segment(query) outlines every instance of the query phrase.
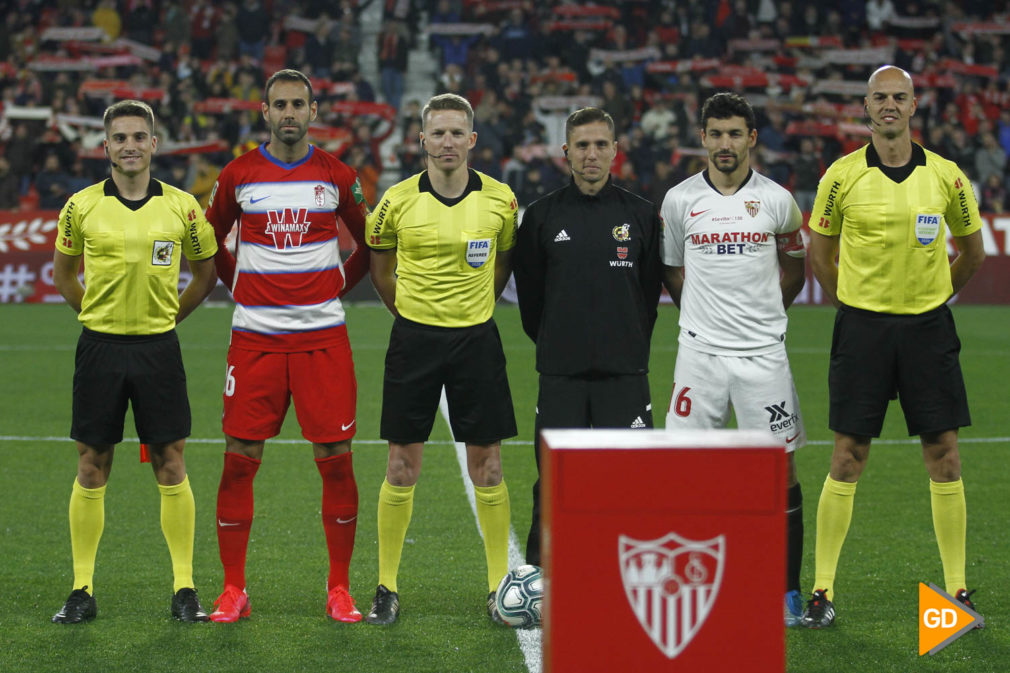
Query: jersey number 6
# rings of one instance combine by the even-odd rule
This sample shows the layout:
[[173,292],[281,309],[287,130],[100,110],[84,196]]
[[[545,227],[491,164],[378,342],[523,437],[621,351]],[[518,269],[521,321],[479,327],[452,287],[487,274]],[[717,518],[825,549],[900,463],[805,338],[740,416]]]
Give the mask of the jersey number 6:
[[[671,408],[678,416],[687,417],[690,415],[692,403],[691,399],[686,394],[692,389],[689,387],[683,387],[671,402]],[[676,391],[676,385],[674,382],[674,391]]]
[[235,367],[230,365],[226,371],[226,380],[224,392],[226,397],[230,397],[234,395],[236,386],[236,381],[232,373]]

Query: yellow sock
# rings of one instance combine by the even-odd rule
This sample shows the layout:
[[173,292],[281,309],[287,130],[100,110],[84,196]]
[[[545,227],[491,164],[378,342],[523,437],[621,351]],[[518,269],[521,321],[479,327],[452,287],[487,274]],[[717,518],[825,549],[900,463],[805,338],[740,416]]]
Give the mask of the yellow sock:
[[835,481],[829,475],[825,481],[818,505],[815,552],[815,577],[814,590],[825,589],[828,600],[833,600],[833,584],[840,554],[851,520],[854,499],[857,483]]
[[397,576],[405,537],[412,515],[414,486],[402,487],[393,486],[384,479],[379,495],[378,512],[379,582],[391,591],[397,592]]
[[483,534],[488,576],[489,591],[494,591],[508,570],[508,546],[510,523],[510,498],[504,478],[498,485],[487,487],[475,487],[475,497],[478,520]]
[[82,487],[75,477],[69,507],[69,518],[74,574],[74,590],[88,587],[88,591],[93,595],[94,591],[93,577],[98,546],[104,527],[104,501],[106,486],[90,489]]
[[195,519],[195,502],[187,475],[181,483],[168,486],[158,484],[161,495],[161,522],[162,530],[168,546],[173,568],[174,582],[174,593],[183,588],[195,588],[193,577],[193,558]]
[[959,589],[966,589],[965,572],[966,521],[966,504],[962,479],[956,481],[941,483],[930,480],[931,503],[934,528],[943,568],[947,594],[954,595]]

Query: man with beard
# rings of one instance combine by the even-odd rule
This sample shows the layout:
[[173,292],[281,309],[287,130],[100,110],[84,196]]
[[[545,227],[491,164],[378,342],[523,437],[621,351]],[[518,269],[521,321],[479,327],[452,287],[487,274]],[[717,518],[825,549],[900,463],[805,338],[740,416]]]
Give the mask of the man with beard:
[[719,92],[704,102],[701,115],[701,140],[708,153],[708,168],[669,190],[662,204],[664,283],[680,309],[680,335],[671,402],[666,418],[666,428],[701,429],[726,427],[733,409],[740,429],[769,429],[787,450],[787,561],[785,625],[798,625],[803,605],[799,584],[803,532],[801,488],[797,479],[793,451],[807,441],[785,346],[786,310],[803,287],[805,251],[800,231],[802,216],[790,192],[750,168],[750,152],[757,142],[754,113],[748,101],[736,94]]
[[[310,442],[322,481],[322,519],[329,555],[326,613],[339,622],[356,622],[362,619],[350,595],[348,572],[356,528],[358,494],[352,466],[351,439],[355,432],[356,381],[341,299],[367,272],[369,255],[363,236],[366,207],[355,170],[308,142],[307,129],[318,113],[309,78],[296,70],[280,70],[266,82],[262,112],[271,133],[270,141],[231,162],[221,173],[211,195],[207,216],[215,230],[220,249],[215,259],[219,277],[229,287],[236,303],[226,373],[223,426],[227,445],[217,504],[217,531],[225,585],[210,619],[217,622],[233,622],[251,613],[245,575],[246,554],[253,515],[253,480],[261,461],[265,440],[278,434],[292,398],[304,438]],[[338,217],[358,245],[345,263],[340,258]],[[225,247],[224,238],[238,221],[237,247],[234,256]]]

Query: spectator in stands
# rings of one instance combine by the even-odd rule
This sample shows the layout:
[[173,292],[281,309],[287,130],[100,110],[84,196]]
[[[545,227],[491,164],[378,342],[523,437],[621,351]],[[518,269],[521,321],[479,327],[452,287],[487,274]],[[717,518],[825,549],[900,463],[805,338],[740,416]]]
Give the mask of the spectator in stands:
[[217,60],[234,61],[238,54],[239,33],[237,20],[238,9],[232,1],[223,4],[221,8],[220,19],[215,39]]
[[194,0],[190,8],[190,23],[191,45],[193,55],[200,60],[205,60],[211,58],[213,52],[216,32],[218,26],[219,12],[209,0]]
[[304,61],[308,66],[308,72],[314,77],[324,78],[329,74],[332,58],[333,44],[329,41],[332,27],[329,17],[324,13],[318,19],[314,30],[306,38],[304,48]]
[[614,121],[616,132],[618,136],[628,130],[634,115],[632,104],[626,95],[619,90],[617,84],[613,81],[608,79],[603,82],[601,108],[611,115]]
[[18,177],[12,172],[10,163],[5,156],[0,156],[0,209],[7,210],[13,210],[19,208],[20,204],[20,189]]
[[664,96],[655,96],[652,102],[652,106],[642,114],[640,125],[644,133],[653,141],[661,141],[670,135],[670,126],[678,122],[677,114],[672,110],[669,99]]
[[819,180],[824,170],[824,165],[815,147],[814,139],[805,137],[800,140],[799,155],[792,161],[793,179],[792,191],[799,209],[804,213],[809,213],[812,208]]
[[152,6],[149,2],[136,2],[131,5],[126,17],[125,25],[127,38],[145,45],[152,45],[154,41],[153,31],[157,24],[157,17]]
[[503,176],[501,161],[500,157],[496,156],[493,148],[483,144],[476,153],[476,155],[471,161],[470,166],[472,169],[490,176],[497,180],[501,181]]
[[63,207],[71,193],[68,186],[70,178],[62,169],[59,159],[56,154],[47,154],[42,167],[35,179],[35,185],[39,195],[39,208],[46,210],[58,210]]
[[262,64],[268,29],[271,24],[270,17],[260,0],[244,0],[237,13],[236,20],[239,36],[239,54],[251,56],[258,64]]
[[424,154],[419,141],[421,129],[420,118],[420,109],[416,115],[409,119],[407,127],[404,133],[403,140],[397,149],[397,153],[400,164],[400,180],[404,180],[424,170],[425,166]]
[[681,182],[687,176],[671,163],[669,156],[654,161],[651,179],[644,187],[642,195],[654,204],[662,204],[667,191]]
[[201,207],[205,210],[208,206],[209,198],[221,169],[221,167],[212,162],[209,155],[201,154],[192,154],[189,163],[189,169],[186,182],[186,190],[196,198]]
[[883,31],[896,15],[895,8],[891,0],[867,0],[865,7],[866,19],[867,25],[872,32],[877,33]]
[[[166,36],[180,44],[187,44],[190,42],[191,30],[190,19],[185,10],[184,3],[180,0],[167,0],[164,4],[164,9],[162,21]],[[220,53],[220,36],[219,38],[219,55]],[[227,3],[229,6],[233,3]]]
[[12,138],[7,141],[5,152],[13,173],[20,179],[20,193],[25,194],[29,189],[35,168],[37,145],[37,136],[26,121],[14,124]]
[[522,59],[533,50],[534,46],[532,39],[532,35],[522,9],[514,8],[510,12],[507,20],[500,30],[495,40],[502,56],[503,60],[508,61],[515,59]]
[[997,174],[990,174],[986,179],[981,190],[980,209],[983,213],[1001,214],[1005,211],[1006,205],[1006,191],[1001,176]]
[[377,39],[378,57],[382,93],[386,103],[398,109],[404,92],[404,79],[408,64],[409,46],[405,28],[397,21],[386,21]]
[[102,29],[107,36],[105,41],[111,42],[117,39],[120,35],[122,28],[122,21],[116,6],[115,0],[101,0],[98,5],[92,13],[91,20],[93,25]]
[[975,177],[981,184],[988,184],[990,175],[994,175],[1001,179],[1007,160],[1007,155],[996,139],[994,133],[984,133],[981,137],[980,147],[976,150],[974,158]]

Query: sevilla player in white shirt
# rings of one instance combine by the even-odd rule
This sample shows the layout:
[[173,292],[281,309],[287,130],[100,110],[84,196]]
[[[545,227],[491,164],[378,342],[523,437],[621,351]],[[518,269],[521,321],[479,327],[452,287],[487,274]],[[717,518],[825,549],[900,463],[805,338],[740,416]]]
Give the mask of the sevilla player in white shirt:
[[[215,260],[220,278],[231,290],[236,303],[226,372],[223,425],[227,447],[217,503],[218,540],[226,584],[210,620],[229,623],[251,614],[245,575],[246,552],[253,515],[253,480],[262,458],[265,440],[277,435],[293,399],[304,438],[310,442],[322,480],[322,519],[330,559],[326,613],[335,620],[352,623],[362,619],[349,593],[348,570],[354,539],[359,499],[351,461],[351,439],[355,432],[356,384],[341,298],[368,271],[369,253],[363,239],[366,209],[355,170],[308,142],[307,131],[318,110],[308,78],[296,70],[280,70],[267,81],[262,111],[271,132],[270,141],[227,164],[216,182],[207,214],[221,244]],[[340,258],[339,227],[344,226],[356,243],[356,249],[344,263]],[[222,241],[237,221],[237,251],[233,258]]]
[[797,625],[803,608],[799,579],[802,550],[802,499],[792,452],[806,442],[805,431],[785,348],[786,310],[804,285],[804,248],[800,230],[803,218],[790,192],[750,168],[750,152],[758,140],[753,109],[742,96],[722,92],[709,98],[702,107],[701,140],[709,155],[708,168],[668,191],[662,205],[664,284],[680,309],[680,335],[671,402],[666,418],[666,428],[725,428],[733,409],[739,428],[768,430],[781,440],[788,451],[787,567],[786,624]]

